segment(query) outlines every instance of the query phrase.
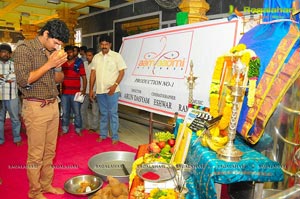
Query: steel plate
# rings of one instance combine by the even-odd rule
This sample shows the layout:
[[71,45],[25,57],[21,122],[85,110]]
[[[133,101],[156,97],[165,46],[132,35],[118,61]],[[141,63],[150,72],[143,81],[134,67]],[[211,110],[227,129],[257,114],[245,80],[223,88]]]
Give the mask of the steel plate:
[[[136,172],[139,177],[145,181],[156,182],[162,182],[173,179],[176,176],[177,172],[176,168],[171,164],[158,162],[154,162],[152,163],[142,164],[137,167],[137,171]],[[148,173],[146,172],[150,172],[154,173],[159,176],[159,178],[154,180],[155,179],[149,179],[144,177],[144,174]]]
[[[99,176],[105,181],[107,181],[107,176],[111,176],[117,179],[121,182],[126,184],[129,180],[129,173],[130,175],[132,169],[132,165],[134,161],[135,155],[135,153],[122,151],[112,151],[110,152],[105,152],[95,155],[89,159],[88,163],[89,169]],[[128,173],[126,171],[127,169]]]
[[[69,179],[64,183],[64,190],[69,193],[74,195],[81,196],[87,196],[97,191],[101,188],[103,184],[103,180],[98,176],[88,175],[78,175],[80,176],[76,176]],[[87,192],[82,191],[82,192],[77,191],[81,189],[81,183],[89,183],[91,190]]]

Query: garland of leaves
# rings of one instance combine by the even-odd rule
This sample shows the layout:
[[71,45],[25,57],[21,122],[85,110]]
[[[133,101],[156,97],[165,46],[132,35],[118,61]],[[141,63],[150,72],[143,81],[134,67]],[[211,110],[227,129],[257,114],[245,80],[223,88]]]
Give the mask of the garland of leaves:
[[252,107],[254,103],[255,94],[256,90],[256,84],[259,74],[260,63],[260,59],[257,57],[252,57],[250,61],[249,62],[249,69],[248,73],[249,83],[248,98],[247,105],[250,107]]

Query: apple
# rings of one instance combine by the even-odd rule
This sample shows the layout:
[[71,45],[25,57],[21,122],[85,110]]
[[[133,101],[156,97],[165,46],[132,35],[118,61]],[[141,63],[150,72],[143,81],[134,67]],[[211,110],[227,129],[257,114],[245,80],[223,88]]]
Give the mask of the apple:
[[153,147],[152,152],[155,153],[160,153],[161,149],[160,147],[156,145],[156,146]]
[[160,148],[155,142],[152,142],[149,146],[149,150],[150,152],[159,153],[161,149]]
[[170,150],[170,151],[173,155],[175,148],[176,147],[172,147]]
[[175,144],[175,139],[169,139],[168,142],[168,143],[172,148]]
[[161,149],[165,147],[166,143],[165,141],[161,141],[156,144],[161,148]]
[[154,142],[152,142],[149,146],[149,148],[152,152],[152,149],[156,146],[158,145]]

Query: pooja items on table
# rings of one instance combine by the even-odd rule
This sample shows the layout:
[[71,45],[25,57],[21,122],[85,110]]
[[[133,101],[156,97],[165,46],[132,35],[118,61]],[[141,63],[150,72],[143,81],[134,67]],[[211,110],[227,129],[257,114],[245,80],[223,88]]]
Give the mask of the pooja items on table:
[[[203,143],[204,146],[209,146],[212,150],[217,151],[223,147],[221,143],[229,139],[225,138],[228,134],[228,129],[230,122],[235,123],[237,122],[241,105],[242,99],[238,99],[234,102],[234,96],[237,91],[233,89],[237,86],[244,89],[248,86],[248,105],[250,108],[253,104],[256,86],[256,80],[259,75],[260,60],[252,50],[246,48],[245,44],[240,44],[231,48],[230,52],[217,58],[210,89],[210,113],[214,118],[222,114],[222,118],[219,123],[214,128],[210,130],[210,136],[204,136]],[[233,107],[234,103],[238,103],[240,104],[235,104],[237,109],[235,112],[234,118],[232,117]],[[242,94],[238,98],[243,98]],[[239,85],[235,85],[237,81]]]

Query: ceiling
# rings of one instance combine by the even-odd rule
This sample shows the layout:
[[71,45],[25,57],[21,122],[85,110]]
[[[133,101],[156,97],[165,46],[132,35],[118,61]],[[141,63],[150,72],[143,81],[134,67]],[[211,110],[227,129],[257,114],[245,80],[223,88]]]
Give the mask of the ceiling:
[[[70,9],[77,12],[81,15],[85,15],[91,13],[92,10],[100,10],[109,8],[111,4],[109,0],[46,0],[0,0],[0,29],[4,30],[17,31],[21,31],[21,24],[27,24],[41,26],[47,21],[51,19],[58,18],[58,10],[66,9]],[[119,4],[124,3],[131,0],[112,0],[112,2],[119,2]],[[57,2],[55,3],[49,3],[51,2]]]

